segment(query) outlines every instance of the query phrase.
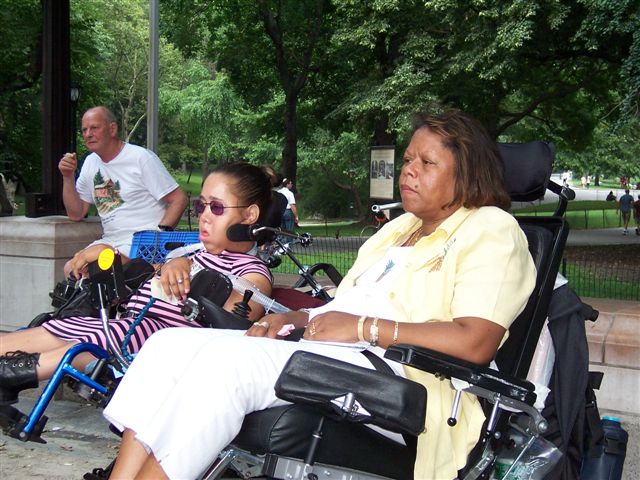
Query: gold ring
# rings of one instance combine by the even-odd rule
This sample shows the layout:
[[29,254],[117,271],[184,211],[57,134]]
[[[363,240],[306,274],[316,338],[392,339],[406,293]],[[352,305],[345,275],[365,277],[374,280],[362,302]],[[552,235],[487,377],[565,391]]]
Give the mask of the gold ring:
[[254,326],[257,326],[262,327],[268,329],[269,329],[270,324],[266,321],[257,321],[259,322],[254,322]]

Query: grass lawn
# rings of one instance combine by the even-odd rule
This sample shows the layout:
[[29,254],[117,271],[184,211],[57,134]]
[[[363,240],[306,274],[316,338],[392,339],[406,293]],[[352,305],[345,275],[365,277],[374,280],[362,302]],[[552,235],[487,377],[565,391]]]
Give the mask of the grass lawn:
[[[597,201],[591,201],[583,200],[577,201],[569,202],[565,216],[573,229],[608,228],[618,227],[622,225],[620,213],[615,202]],[[521,208],[514,211],[514,215],[530,215],[539,216],[551,215],[555,209],[555,204],[544,204]]]

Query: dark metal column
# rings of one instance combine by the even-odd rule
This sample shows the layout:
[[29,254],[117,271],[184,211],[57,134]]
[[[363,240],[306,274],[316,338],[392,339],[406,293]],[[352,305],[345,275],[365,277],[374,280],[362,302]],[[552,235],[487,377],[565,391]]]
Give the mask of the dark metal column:
[[62,178],[57,166],[60,159],[71,148],[70,63],[70,0],[42,0],[43,10],[43,75],[42,96],[43,130],[42,187],[42,193],[30,194],[27,199],[26,216],[37,217],[48,215],[65,214],[62,196]]

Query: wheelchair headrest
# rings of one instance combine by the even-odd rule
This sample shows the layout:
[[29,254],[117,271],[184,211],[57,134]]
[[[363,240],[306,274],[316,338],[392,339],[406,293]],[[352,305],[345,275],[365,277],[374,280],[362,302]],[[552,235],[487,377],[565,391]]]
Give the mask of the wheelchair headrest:
[[532,201],[540,198],[545,194],[550,177],[555,154],[555,149],[552,143],[535,141],[521,144],[507,143],[498,143],[498,148],[503,160],[505,171],[505,182],[508,193],[513,201]]

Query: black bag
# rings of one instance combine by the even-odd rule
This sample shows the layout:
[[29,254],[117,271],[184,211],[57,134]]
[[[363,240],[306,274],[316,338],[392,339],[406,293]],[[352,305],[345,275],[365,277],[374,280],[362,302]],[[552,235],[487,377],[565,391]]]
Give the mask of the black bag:
[[[293,354],[285,366],[274,387],[277,397],[290,402],[308,404],[320,409],[329,417],[348,420],[357,423],[371,423],[391,431],[417,436],[424,431],[425,423],[427,392],[424,386],[402,377],[383,373],[309,352],[299,351]],[[352,392],[359,406],[346,413],[340,406],[343,397]],[[338,399],[337,404],[332,401]],[[364,411],[358,411],[361,407]]]
[[[66,279],[57,284],[51,295],[52,299],[52,306],[57,308],[52,312],[44,313],[37,316],[29,323],[28,328],[38,327],[52,318],[87,317],[98,318],[100,314],[93,302],[91,296],[91,279],[84,280],[79,287],[74,279]],[[142,259],[132,259],[121,268],[127,290],[131,293],[136,290],[156,272],[152,265]]]

